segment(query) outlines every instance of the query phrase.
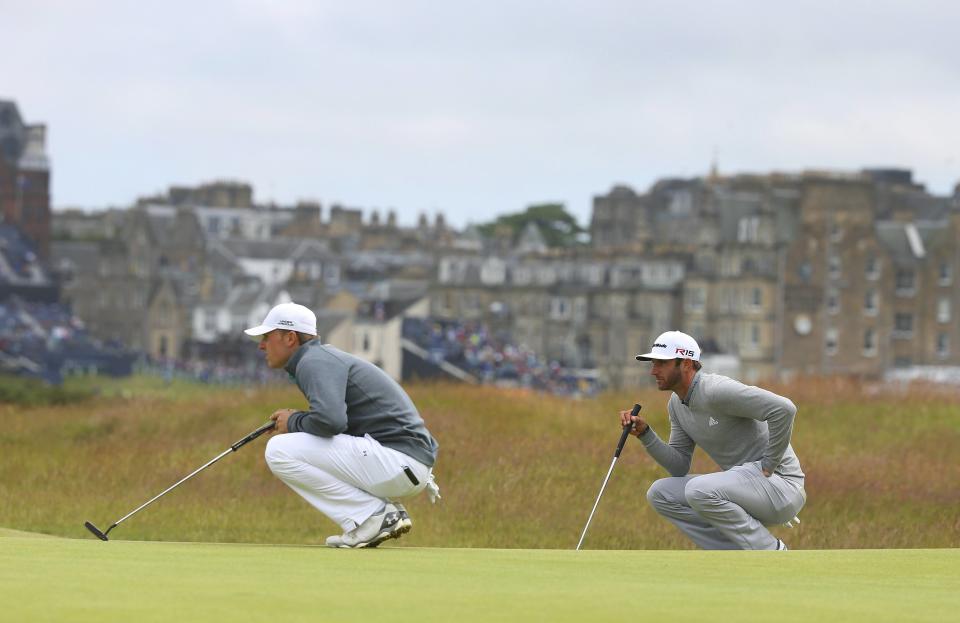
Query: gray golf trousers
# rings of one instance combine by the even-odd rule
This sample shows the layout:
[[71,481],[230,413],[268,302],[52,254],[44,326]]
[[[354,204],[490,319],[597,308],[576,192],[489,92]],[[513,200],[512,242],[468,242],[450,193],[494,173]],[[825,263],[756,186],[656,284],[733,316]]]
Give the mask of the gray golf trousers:
[[804,505],[806,497],[801,481],[774,474],[768,478],[763,475],[759,460],[734,467],[726,471],[708,474],[666,478],[655,481],[648,491],[647,498],[655,510],[673,523],[702,549],[715,550],[748,549],[752,550],[777,549],[777,539],[764,526],[782,524],[794,518]]

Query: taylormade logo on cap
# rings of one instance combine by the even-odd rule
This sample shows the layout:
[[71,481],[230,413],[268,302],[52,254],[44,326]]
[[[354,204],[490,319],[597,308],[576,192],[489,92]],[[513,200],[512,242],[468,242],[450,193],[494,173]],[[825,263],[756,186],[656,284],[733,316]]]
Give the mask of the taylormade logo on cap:
[[660,360],[683,358],[699,361],[701,352],[697,343],[690,335],[677,331],[670,331],[662,334],[656,338],[650,352],[636,356],[636,359],[641,361]]
[[292,302],[279,304],[271,309],[260,325],[244,330],[246,335],[257,338],[273,330],[279,329],[290,330],[310,335],[317,336],[316,315],[306,307]]

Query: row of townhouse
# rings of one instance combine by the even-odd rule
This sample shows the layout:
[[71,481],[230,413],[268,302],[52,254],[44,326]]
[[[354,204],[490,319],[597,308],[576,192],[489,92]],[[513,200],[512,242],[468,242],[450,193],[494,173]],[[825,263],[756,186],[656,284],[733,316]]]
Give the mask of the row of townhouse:
[[[362,245],[340,244],[341,240],[316,238],[290,227],[298,219],[283,217],[265,226],[273,233],[265,238],[243,223],[250,208],[176,206],[145,202],[135,208],[96,215],[67,215],[67,223],[54,223],[54,229],[62,235],[53,244],[53,264],[62,282],[62,297],[95,335],[121,342],[132,349],[159,359],[214,359],[236,365],[250,358],[252,350],[241,330],[258,323],[274,304],[294,300],[317,311],[324,340],[380,363],[399,379],[400,343],[399,320],[379,314],[371,302],[385,296],[408,297],[400,302],[409,308],[415,293],[390,291],[384,278],[407,277],[420,284],[433,270],[433,257],[418,246],[410,251],[385,249],[365,250]],[[220,228],[209,224],[225,209],[240,219],[235,236],[223,236]],[[422,236],[423,230],[414,233],[398,230],[400,238]],[[252,222],[264,223],[273,210],[268,208],[267,217],[258,213]],[[392,312],[398,301],[384,301]]]
[[432,312],[439,317],[477,319],[511,331],[516,340],[567,366],[597,366],[614,387],[632,383],[646,372],[633,359],[661,330],[680,329],[695,335],[708,355],[708,364],[751,380],[807,374],[849,374],[876,377],[895,367],[960,365],[960,325],[956,317],[960,296],[954,277],[960,269],[960,208],[957,197],[935,197],[913,182],[907,170],[868,170],[863,172],[750,175],[659,182],[643,195],[621,185],[594,200],[590,249],[559,254],[527,252],[498,257],[481,253],[448,253],[441,257],[432,296]]
[[655,327],[671,326],[679,313],[679,294],[686,271],[683,258],[604,258],[585,251],[580,255],[575,254],[552,256],[518,254],[508,258],[477,255],[446,255],[439,260],[438,275],[431,291],[431,315],[440,318],[480,321],[495,330],[506,330],[514,342],[566,367],[603,370],[608,382],[616,386],[636,382],[639,368],[623,365],[655,337]]

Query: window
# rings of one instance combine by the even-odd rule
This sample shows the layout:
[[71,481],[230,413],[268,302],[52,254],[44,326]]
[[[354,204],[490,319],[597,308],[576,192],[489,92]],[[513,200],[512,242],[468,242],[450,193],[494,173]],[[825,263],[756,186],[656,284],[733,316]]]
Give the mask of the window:
[[762,292],[762,288],[755,287],[752,291],[752,305],[756,308],[762,307],[763,299]]
[[868,280],[877,280],[880,276],[880,263],[877,257],[873,256],[867,257],[865,268],[865,275]]
[[864,356],[871,356],[875,355],[877,351],[876,340],[876,336],[875,331],[871,328],[864,330],[863,351]]
[[603,285],[605,269],[602,265],[593,265],[586,268],[587,282],[591,285]]
[[950,353],[949,334],[945,333],[939,333],[937,337],[937,355],[942,358],[946,358],[949,357]]
[[543,265],[537,268],[537,282],[543,285],[550,285],[556,282],[557,278],[556,270],[549,265]]
[[759,218],[755,216],[741,218],[738,223],[738,242],[756,242],[759,238]]
[[215,332],[217,327],[216,320],[217,315],[216,310],[212,309],[204,310],[203,322],[204,326],[204,330],[209,333]]
[[896,273],[895,285],[896,293],[899,295],[911,295],[914,293],[915,285],[915,273],[913,269],[909,268],[899,268]]
[[685,216],[690,215],[693,209],[693,194],[688,190],[678,190],[673,193],[670,199],[669,211],[674,214],[680,216]]
[[841,226],[835,222],[831,222],[829,226],[829,237],[832,242],[840,242],[843,238],[843,230]]
[[724,288],[721,292],[721,311],[729,313],[735,311],[734,292],[733,288]]
[[833,355],[837,353],[839,333],[836,328],[828,328],[825,333],[825,346],[827,355]]
[[835,290],[832,289],[827,292],[826,304],[828,312],[832,314],[837,314],[840,310],[840,300],[839,293]]
[[797,273],[800,279],[804,282],[809,282],[812,276],[812,268],[810,262],[804,262],[799,265],[797,269]]
[[513,280],[516,285],[528,285],[532,280],[532,272],[530,268],[526,266],[518,266],[513,271]]
[[912,314],[906,313],[896,313],[894,319],[894,338],[907,338],[912,336],[913,328],[913,318]]
[[937,310],[937,321],[940,323],[950,323],[951,311],[950,299],[943,297],[938,301]]
[[570,300],[565,297],[552,297],[550,301],[550,306],[549,315],[551,319],[558,320],[569,319],[571,312]]
[[578,322],[585,322],[588,316],[589,306],[586,297],[581,296],[574,299],[573,312],[574,320]]
[[704,290],[699,287],[691,287],[687,292],[687,297],[685,302],[687,311],[701,311],[704,307]]
[[874,316],[878,314],[878,296],[876,290],[870,289],[865,292],[864,307],[864,313],[867,315]]
[[940,285],[946,286],[951,284],[952,280],[952,267],[947,261],[941,261],[939,265],[938,274],[938,280]]
[[338,265],[332,264],[327,264],[324,270],[324,281],[329,285],[335,285],[339,283],[340,277],[340,269]]
[[750,335],[750,339],[751,345],[755,347],[759,346],[760,342],[760,326],[754,323],[750,325],[751,332]]
[[828,259],[828,274],[830,279],[839,279],[841,276],[841,261],[840,257],[835,255],[831,255]]

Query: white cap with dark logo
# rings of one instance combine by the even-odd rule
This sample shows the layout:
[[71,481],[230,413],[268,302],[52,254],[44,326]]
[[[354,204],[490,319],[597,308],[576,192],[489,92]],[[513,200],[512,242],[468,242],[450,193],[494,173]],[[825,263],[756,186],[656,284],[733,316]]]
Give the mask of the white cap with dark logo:
[[247,329],[243,332],[249,336],[256,338],[276,329],[290,330],[315,336],[317,335],[316,316],[311,310],[304,306],[292,302],[277,305],[270,310],[261,325]]
[[641,361],[664,360],[683,358],[699,361],[701,352],[698,344],[690,335],[677,331],[668,331],[657,337],[650,352],[636,356],[636,359]]

